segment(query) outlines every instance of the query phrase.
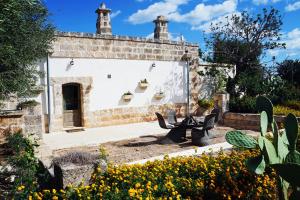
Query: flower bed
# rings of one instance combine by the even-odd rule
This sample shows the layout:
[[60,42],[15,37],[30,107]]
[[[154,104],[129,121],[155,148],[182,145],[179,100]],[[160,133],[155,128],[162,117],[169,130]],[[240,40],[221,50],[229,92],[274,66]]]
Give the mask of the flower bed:
[[[44,190],[41,192],[32,194],[32,199],[59,199],[57,198],[69,199],[156,199],[160,198],[165,199],[259,199],[276,199],[276,174],[271,171],[266,172],[263,176],[252,174],[247,170],[244,164],[245,159],[258,153],[254,151],[247,151],[239,152],[233,151],[225,154],[221,152],[217,155],[210,155],[204,154],[200,157],[179,157],[171,159],[167,157],[162,161],[149,162],[143,165],[126,165],[111,167],[103,175],[100,171],[96,171],[92,177],[92,183],[88,186],[68,187],[64,190],[57,191],[55,190]],[[21,187],[19,191],[21,193],[23,189]]]
[[278,106],[274,106],[274,114],[277,115],[283,115],[287,116],[290,113],[294,114],[295,116],[300,117],[300,109],[297,110],[286,106],[282,106],[276,105]]

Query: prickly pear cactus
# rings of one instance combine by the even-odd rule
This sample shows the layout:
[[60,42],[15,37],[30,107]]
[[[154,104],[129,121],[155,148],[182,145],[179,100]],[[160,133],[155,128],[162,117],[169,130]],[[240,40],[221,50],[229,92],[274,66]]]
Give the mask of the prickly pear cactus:
[[289,144],[289,150],[294,150],[296,149],[296,145],[298,136],[298,123],[297,119],[294,115],[290,113],[286,118],[284,122],[284,125],[286,134]]
[[260,113],[264,111],[266,112],[268,117],[268,121],[269,123],[273,122],[273,105],[271,101],[267,98],[263,96],[258,96],[256,100],[256,108],[259,113]]
[[251,149],[256,148],[258,144],[255,138],[254,138],[239,131],[231,131],[225,134],[227,135],[225,137],[226,141],[234,146],[238,147]]
[[[256,108],[261,113],[260,118],[260,127],[261,133],[257,141],[253,138],[239,131],[231,131],[227,133],[225,137],[228,143],[238,147],[249,148],[254,148],[259,147],[261,153],[258,157],[249,158],[246,162],[247,168],[251,171],[258,174],[263,174],[266,167],[271,167],[276,170],[280,177],[278,180],[278,188],[282,188],[279,192],[279,199],[288,199],[288,194],[289,184],[292,188],[293,192],[290,197],[292,199],[300,199],[300,154],[296,149],[298,134],[298,123],[297,119],[293,114],[289,114],[284,121],[285,130],[281,132],[279,131],[278,126],[273,116],[273,106],[271,102],[267,97],[259,96],[256,101]],[[265,135],[270,127],[273,133],[273,141],[269,140]]]

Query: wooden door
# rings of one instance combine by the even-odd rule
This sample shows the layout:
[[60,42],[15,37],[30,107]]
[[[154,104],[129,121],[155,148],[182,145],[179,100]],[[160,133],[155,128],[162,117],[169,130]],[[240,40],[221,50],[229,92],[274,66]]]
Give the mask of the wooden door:
[[71,83],[73,84],[64,84],[62,88],[63,92],[63,123],[64,127],[79,127],[82,125],[81,122],[81,105],[80,90],[80,86],[79,84],[75,84]]

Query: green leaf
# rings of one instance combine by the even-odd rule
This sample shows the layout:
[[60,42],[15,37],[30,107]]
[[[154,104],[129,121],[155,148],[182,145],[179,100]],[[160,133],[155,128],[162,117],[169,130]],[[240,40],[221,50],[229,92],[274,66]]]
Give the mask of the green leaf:
[[263,96],[258,96],[256,100],[256,108],[260,113],[264,111],[267,113],[268,118],[268,122],[271,123],[273,122],[273,106],[271,101],[267,98]]
[[300,186],[300,164],[290,163],[287,163],[283,164],[275,164],[270,166],[273,167],[281,177],[292,185],[295,186]]
[[262,137],[263,135],[264,137],[267,132],[268,124],[268,117],[266,112],[264,111],[262,111],[260,115],[260,123]]
[[295,163],[300,164],[300,153],[298,151],[294,150],[292,151],[290,151],[287,155],[285,161],[285,163]]
[[279,163],[279,157],[278,157],[274,146],[268,139],[263,137],[264,142],[265,146],[265,149],[266,151],[264,155],[265,156],[268,158],[268,162],[271,164],[274,164]]
[[264,138],[263,140],[264,137],[263,136],[259,136],[258,141],[259,148],[260,148],[262,152],[264,148]]
[[298,134],[298,122],[296,116],[290,113],[285,119],[284,124],[286,132],[286,134],[289,144],[289,149],[292,150],[296,149],[296,145]]
[[247,159],[246,161],[246,165],[249,170],[257,174],[263,174],[265,170],[266,164],[264,158],[264,156],[262,155],[259,156]]
[[225,137],[226,141],[234,146],[239,147],[253,149],[251,148],[256,148],[258,144],[255,138],[239,131],[230,131],[226,133]]
[[284,162],[283,161],[286,157],[289,152],[287,145],[284,142],[282,136],[279,136],[278,139],[278,154],[280,161],[280,162]]
[[281,140],[279,141],[278,137],[279,138],[278,126],[275,120],[273,118],[273,121],[271,125],[273,134],[273,141],[277,155],[278,156],[279,156],[279,152],[278,147],[280,146],[279,143],[280,142],[282,142]]

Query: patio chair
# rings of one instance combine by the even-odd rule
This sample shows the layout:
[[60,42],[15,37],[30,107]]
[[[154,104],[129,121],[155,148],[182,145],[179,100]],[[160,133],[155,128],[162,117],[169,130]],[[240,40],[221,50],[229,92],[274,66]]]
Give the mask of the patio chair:
[[213,108],[213,110],[211,112],[211,114],[215,114],[215,122],[216,124],[219,120],[219,116],[220,110],[218,107],[217,107]]
[[214,128],[215,120],[215,114],[210,114],[206,116],[204,120],[203,126],[202,128],[198,128],[198,127],[192,129],[191,133],[192,139],[192,144],[199,146],[205,146],[210,144],[210,138],[212,138],[208,135],[210,135],[209,130],[213,129]]
[[170,110],[166,112],[169,114],[167,114],[168,116],[167,120],[169,124],[176,126],[178,126],[182,123],[177,121],[176,112],[175,110]]
[[156,114],[159,124],[159,126],[164,129],[171,129],[175,127],[175,126],[170,124],[166,124],[166,123],[163,117],[160,113],[156,112],[154,113]]
[[[216,107],[212,109],[210,114],[215,114],[215,122],[216,124],[219,120],[219,117],[220,109]],[[199,120],[198,122],[197,120],[198,124],[199,124],[203,126],[204,122],[204,121]]]

